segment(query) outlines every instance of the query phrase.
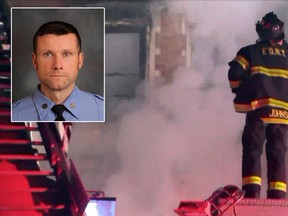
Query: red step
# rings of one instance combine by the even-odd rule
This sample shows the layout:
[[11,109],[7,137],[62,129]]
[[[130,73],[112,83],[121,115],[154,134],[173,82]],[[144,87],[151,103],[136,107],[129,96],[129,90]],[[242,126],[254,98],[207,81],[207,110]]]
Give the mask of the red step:
[[47,158],[46,154],[29,155],[25,154],[0,154],[0,160],[46,160]]
[[17,125],[16,123],[14,124],[1,124],[0,126],[0,130],[10,131],[13,130],[18,130],[33,131],[38,131],[38,127],[29,126],[21,125],[23,124],[19,125],[21,124]]
[[40,193],[47,192],[52,193],[59,192],[59,190],[55,189],[48,188],[44,187],[40,187],[36,188],[31,188],[19,190],[15,189],[16,190],[6,189],[8,190],[2,189],[1,188],[0,193]]
[[10,116],[11,114],[11,112],[10,111],[6,111],[2,110],[4,111],[0,111],[0,116]]
[[11,89],[11,84],[0,84],[0,89]]
[[51,176],[55,174],[51,171],[49,170],[9,170],[11,171],[7,170],[9,171],[0,171],[0,175],[14,175],[31,176]]
[[42,205],[28,206],[22,206],[4,207],[0,206],[0,210],[40,210],[38,211],[45,210],[60,210],[65,208],[65,205],[61,204],[63,205],[50,205],[40,204]]
[[37,127],[29,126],[21,125],[17,125],[16,123],[14,124],[1,124],[0,126],[0,130],[7,130],[9,131],[14,130],[18,130],[33,131],[37,131],[38,129]]
[[40,141],[34,141],[23,139],[0,139],[0,145],[2,144],[21,145],[40,145],[43,143]]
[[11,99],[6,97],[1,97],[0,95],[0,103],[10,103],[11,101]]

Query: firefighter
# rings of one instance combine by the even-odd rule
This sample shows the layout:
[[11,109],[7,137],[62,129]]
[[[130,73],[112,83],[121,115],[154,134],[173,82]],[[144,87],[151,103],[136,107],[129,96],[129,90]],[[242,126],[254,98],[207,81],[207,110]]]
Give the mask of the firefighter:
[[281,199],[286,197],[286,178],[285,159],[288,125],[288,45],[285,40],[284,28],[284,24],[273,11],[265,15],[262,19],[256,23],[256,31],[259,37],[255,44],[249,45],[240,49],[235,57],[229,64],[228,78],[232,92],[236,95],[234,99],[234,107],[236,112],[246,113],[246,118],[242,138],[243,151],[242,160],[242,188],[245,192],[245,197],[250,198],[259,198],[260,194],[262,178],[261,175],[261,165],[260,160],[264,144],[266,142],[265,146],[267,163],[267,171],[268,183],[267,198]]

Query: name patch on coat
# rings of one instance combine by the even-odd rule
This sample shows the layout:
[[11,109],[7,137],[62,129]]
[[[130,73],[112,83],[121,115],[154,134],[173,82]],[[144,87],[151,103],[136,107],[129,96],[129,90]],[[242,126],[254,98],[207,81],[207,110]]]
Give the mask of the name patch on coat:
[[281,118],[288,119],[288,111],[275,109],[272,109],[269,115],[269,117],[274,118]]

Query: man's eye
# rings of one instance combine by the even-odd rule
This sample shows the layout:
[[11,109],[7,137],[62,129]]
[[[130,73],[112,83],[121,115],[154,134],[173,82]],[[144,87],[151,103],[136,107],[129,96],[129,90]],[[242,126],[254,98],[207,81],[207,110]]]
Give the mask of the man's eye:
[[48,52],[43,53],[43,56],[46,57],[51,57],[52,55],[52,53]]
[[63,55],[64,57],[68,57],[72,55],[72,53],[70,52],[64,52]]

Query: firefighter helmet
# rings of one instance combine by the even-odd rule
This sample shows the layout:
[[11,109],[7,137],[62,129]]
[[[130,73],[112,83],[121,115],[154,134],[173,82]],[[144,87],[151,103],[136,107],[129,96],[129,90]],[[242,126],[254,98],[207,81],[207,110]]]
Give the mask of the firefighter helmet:
[[256,27],[256,31],[258,34],[259,38],[263,41],[277,40],[281,40],[284,39],[285,36],[284,31],[284,22],[281,21],[275,13],[271,12],[269,13],[267,13],[262,19],[262,20],[257,22]]

